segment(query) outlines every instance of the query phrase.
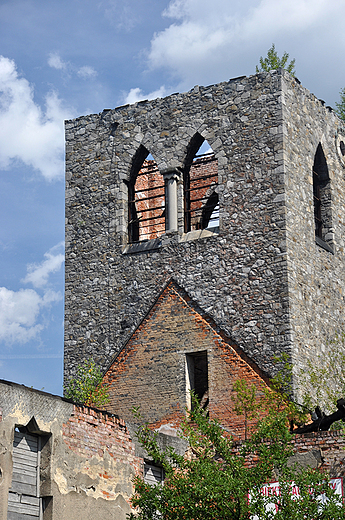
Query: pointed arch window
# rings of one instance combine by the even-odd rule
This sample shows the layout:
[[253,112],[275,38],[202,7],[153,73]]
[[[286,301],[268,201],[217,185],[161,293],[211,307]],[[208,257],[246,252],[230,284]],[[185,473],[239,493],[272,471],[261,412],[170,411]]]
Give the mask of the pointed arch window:
[[313,194],[314,216],[315,238],[317,243],[326,249],[333,252],[332,246],[333,240],[331,205],[331,194],[329,173],[326,159],[321,144],[319,142],[315,155],[313,167]]
[[165,189],[164,180],[153,158],[144,146],[141,145],[133,160],[130,178],[128,185],[128,232],[129,242],[132,243],[150,240],[158,237],[165,232]]
[[187,232],[194,230],[216,228],[219,224],[219,203],[217,190],[218,182],[218,162],[211,148],[205,139],[197,132],[192,139],[188,148],[183,174],[184,194],[184,231]]

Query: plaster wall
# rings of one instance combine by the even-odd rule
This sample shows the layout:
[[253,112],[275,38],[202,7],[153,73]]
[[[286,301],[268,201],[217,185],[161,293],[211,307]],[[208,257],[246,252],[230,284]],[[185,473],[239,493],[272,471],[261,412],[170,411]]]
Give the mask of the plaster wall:
[[133,476],[141,472],[143,459],[135,455],[135,448],[125,423],[116,416],[89,408],[77,406],[67,400],[12,383],[0,381],[0,408],[2,412],[2,420],[0,424],[0,466],[2,475],[0,479],[0,520],[7,520],[7,511],[8,491],[11,486],[13,441],[15,427],[27,425],[34,416],[44,442],[41,455],[40,478],[40,496],[50,497],[49,505],[43,515],[43,520],[78,520],[82,518],[87,520],[108,519],[125,520],[127,514],[130,510],[129,500],[133,490],[132,483]]

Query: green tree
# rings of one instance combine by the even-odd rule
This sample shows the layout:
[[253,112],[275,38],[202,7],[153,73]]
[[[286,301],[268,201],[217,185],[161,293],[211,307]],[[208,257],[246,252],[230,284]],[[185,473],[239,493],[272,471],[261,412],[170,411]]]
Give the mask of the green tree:
[[102,382],[103,376],[101,370],[92,359],[86,360],[77,368],[77,373],[75,378],[70,379],[67,386],[64,387],[64,396],[71,399],[77,403],[84,404],[88,406],[102,407],[109,402],[109,396],[108,389]]
[[[181,435],[190,443],[189,456],[181,456],[172,449],[162,451],[159,447],[156,434],[146,425],[139,428],[138,438],[150,458],[163,466],[165,473],[165,484],[149,485],[140,477],[135,478],[135,493],[131,501],[137,512],[130,514],[130,520],[240,520],[268,520],[313,520],[339,520],[344,518],[344,507],[327,483],[327,477],[319,471],[288,466],[288,459],[292,454],[291,435],[288,428],[288,411],[284,409],[278,413],[269,412],[267,416],[260,420],[250,440],[244,443],[240,451],[235,449],[229,436],[218,422],[209,419],[206,412],[198,405],[197,399],[193,396],[193,408],[188,418],[181,426]],[[264,484],[279,478],[280,495],[262,493]],[[291,493],[295,485],[299,490],[299,499]],[[320,500],[321,494],[328,498],[323,504]],[[277,509],[275,516],[271,508]]]
[[260,57],[260,67],[256,66],[256,73],[263,72],[267,72],[271,70],[275,70],[279,68],[286,69],[293,77],[295,74],[295,59],[291,60],[289,64],[287,64],[289,57],[288,53],[284,52],[282,58],[279,57],[275,49],[275,44],[273,43],[271,47],[267,53],[267,58]]
[[335,103],[336,107],[336,109],[335,111],[340,118],[344,121],[345,121],[345,87],[340,90],[340,100],[339,104],[338,102]]
[[245,436],[245,440],[247,440],[249,431],[248,430],[248,423],[249,421],[257,418],[260,405],[260,402],[257,398],[256,392],[256,388],[254,384],[248,384],[246,380],[242,379],[238,379],[234,384],[233,388],[234,394],[231,399],[234,403],[234,410],[237,415],[244,415]]

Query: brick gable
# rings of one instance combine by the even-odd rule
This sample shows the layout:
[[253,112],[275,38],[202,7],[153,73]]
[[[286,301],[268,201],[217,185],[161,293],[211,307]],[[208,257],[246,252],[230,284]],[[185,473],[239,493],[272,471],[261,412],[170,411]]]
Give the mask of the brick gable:
[[105,382],[109,383],[111,403],[107,408],[118,414],[127,421],[134,422],[132,411],[133,407],[140,406],[143,420],[147,421],[155,428],[171,433],[171,429],[176,428],[185,415],[185,410],[189,400],[187,366],[187,356],[193,357],[199,353],[207,353],[207,363],[210,417],[219,419],[225,428],[237,438],[243,436],[244,430],[243,417],[237,416],[233,410],[233,383],[238,379],[242,378],[256,385],[260,392],[261,385],[267,383],[267,378],[258,368],[187,295],[176,283],[170,281],[123,349],[117,356],[105,374]]

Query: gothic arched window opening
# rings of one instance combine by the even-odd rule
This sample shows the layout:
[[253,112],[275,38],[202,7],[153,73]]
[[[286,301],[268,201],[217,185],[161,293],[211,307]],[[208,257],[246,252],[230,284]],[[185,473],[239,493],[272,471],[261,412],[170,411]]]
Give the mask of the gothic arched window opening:
[[218,162],[211,148],[205,139],[197,132],[192,139],[188,148],[186,159],[183,172],[184,192],[184,231],[187,232],[195,230],[218,227],[219,223],[219,215],[218,194],[216,190],[218,183]]
[[130,178],[128,185],[128,235],[130,243],[150,240],[158,237],[165,232],[165,188],[163,176],[160,173],[156,163],[148,150],[141,145],[133,160]]
[[313,195],[314,213],[315,235],[317,243],[321,245],[320,241],[325,242],[330,242],[332,238],[331,198],[330,181],[328,168],[325,156],[321,144],[319,142],[315,155],[313,167]]

